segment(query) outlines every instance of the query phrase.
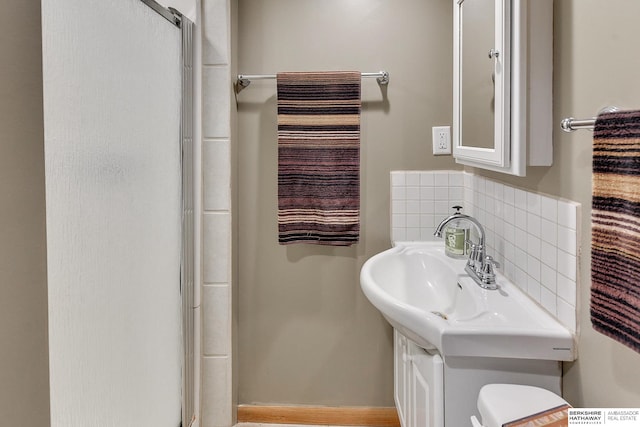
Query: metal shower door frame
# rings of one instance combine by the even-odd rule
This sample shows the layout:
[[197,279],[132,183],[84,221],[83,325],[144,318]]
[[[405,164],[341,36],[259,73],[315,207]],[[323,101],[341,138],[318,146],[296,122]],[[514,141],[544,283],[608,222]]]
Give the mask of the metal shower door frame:
[[166,8],[153,0],[140,0],[171,23],[181,29],[182,43],[182,89],[180,139],[182,179],[182,248],[180,284],[182,311],[183,355],[182,426],[190,426],[195,418],[194,385],[194,285],[195,263],[194,245],[195,240],[194,229],[194,148],[193,144],[194,126],[194,80],[193,57],[194,45],[193,41],[194,25],[191,21],[174,8]]

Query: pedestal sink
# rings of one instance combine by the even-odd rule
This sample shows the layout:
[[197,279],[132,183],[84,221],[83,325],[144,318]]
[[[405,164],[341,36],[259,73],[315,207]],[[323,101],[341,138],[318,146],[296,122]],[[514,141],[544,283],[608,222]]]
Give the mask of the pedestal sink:
[[418,243],[401,243],[370,258],[362,267],[360,279],[363,292],[394,328],[394,395],[402,427],[458,427],[470,425],[470,416],[479,416],[476,404],[478,393],[483,385],[494,383],[524,384],[543,388],[561,394],[561,361],[572,361],[576,358],[573,334],[505,277],[498,273],[496,279],[498,286],[495,290],[482,289],[464,271],[466,261],[453,259],[445,255],[442,241]]
[[441,241],[399,244],[370,258],[362,267],[360,279],[363,291],[372,304],[380,311],[393,327],[425,349],[436,349],[445,358],[451,356],[490,357],[566,361],[575,360],[574,339],[572,333],[504,276],[497,274],[498,290],[481,289],[464,271],[465,261],[446,257]]

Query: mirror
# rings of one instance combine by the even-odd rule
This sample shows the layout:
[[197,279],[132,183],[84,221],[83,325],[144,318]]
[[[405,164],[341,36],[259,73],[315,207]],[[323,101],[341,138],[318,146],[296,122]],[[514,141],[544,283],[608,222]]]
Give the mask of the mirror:
[[454,76],[453,153],[457,163],[522,176],[526,174],[527,165],[550,166],[552,159],[552,104],[551,99],[553,43],[553,0],[454,0]]
[[494,135],[493,122],[495,103],[494,93],[495,85],[494,58],[495,52],[495,0],[468,0],[461,3],[461,46],[461,72],[460,79],[461,89],[460,100],[461,104],[460,125],[461,143],[466,146],[473,146],[488,149],[494,148]]

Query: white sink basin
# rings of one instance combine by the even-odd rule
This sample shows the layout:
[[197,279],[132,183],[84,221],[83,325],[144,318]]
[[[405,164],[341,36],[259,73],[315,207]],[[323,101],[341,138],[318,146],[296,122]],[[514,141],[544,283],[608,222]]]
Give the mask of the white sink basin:
[[528,359],[570,361],[575,359],[574,339],[573,334],[526,295],[516,286],[498,272],[496,281],[500,285],[498,290],[486,290],[477,285],[464,271],[466,261],[453,259],[445,255],[442,242],[401,243],[395,247],[375,255],[364,264],[360,276],[361,286],[368,299],[396,329],[426,349],[436,349],[444,356],[494,357]]

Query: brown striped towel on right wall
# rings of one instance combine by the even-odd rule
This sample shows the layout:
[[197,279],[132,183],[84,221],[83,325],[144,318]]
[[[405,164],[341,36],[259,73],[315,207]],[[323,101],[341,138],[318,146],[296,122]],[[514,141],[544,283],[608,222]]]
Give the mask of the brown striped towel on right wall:
[[593,195],[592,210],[591,319],[594,329],[640,352],[640,111],[618,111],[599,115],[595,123],[593,147]]

